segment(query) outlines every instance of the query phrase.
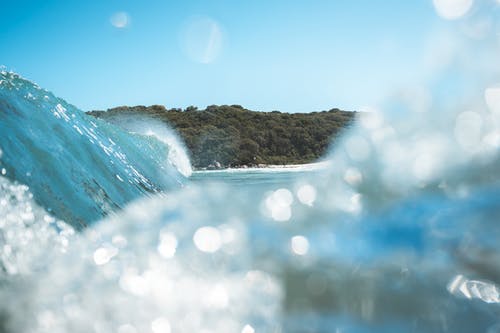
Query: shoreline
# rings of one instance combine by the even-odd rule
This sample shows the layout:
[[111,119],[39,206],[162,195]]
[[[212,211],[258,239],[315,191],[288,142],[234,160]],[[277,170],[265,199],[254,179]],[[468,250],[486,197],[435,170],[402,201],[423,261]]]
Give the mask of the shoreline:
[[257,171],[271,171],[269,170],[278,171],[309,171],[326,169],[331,165],[331,161],[320,161],[322,162],[317,162],[302,164],[285,164],[287,165],[260,164],[256,166],[246,166],[223,168],[216,168],[212,169],[204,168],[194,168],[193,173],[220,172],[234,172]]

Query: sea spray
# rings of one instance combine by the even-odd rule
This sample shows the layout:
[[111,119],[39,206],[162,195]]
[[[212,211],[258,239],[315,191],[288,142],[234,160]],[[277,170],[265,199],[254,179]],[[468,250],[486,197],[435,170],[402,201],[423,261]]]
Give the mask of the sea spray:
[[153,137],[168,146],[168,156],[167,160],[169,164],[178,170],[183,176],[188,177],[192,175],[192,168],[186,147],[176,133],[163,122],[152,117],[143,115],[123,113],[124,114],[114,114],[105,120],[122,128],[131,133]]
[[169,148],[168,159],[169,163],[175,167],[180,173],[186,177],[191,176],[192,172],[192,167],[184,145],[172,130],[168,130],[164,124],[156,123],[152,123],[147,125],[148,129],[145,134],[149,136],[152,136],[165,143]]
[[[2,300],[16,294],[15,302],[3,303],[0,312],[4,314],[3,331],[12,332],[90,332],[130,331],[177,332],[230,332],[243,330],[278,331],[280,326],[282,289],[273,276],[257,268],[252,269],[252,253],[247,253],[248,243],[246,227],[238,217],[243,202],[234,202],[234,209],[212,210],[211,205],[219,205],[226,194],[222,189],[213,187],[208,189],[212,199],[197,189],[186,190],[169,196],[137,201],[130,206],[127,213],[118,215],[80,234],[64,254],[52,253],[50,269],[40,268],[21,275],[24,279],[10,280],[8,289],[0,289]],[[48,285],[57,285],[58,291]],[[185,223],[185,217],[192,222]]]
[[45,256],[57,257],[58,254],[66,252],[74,235],[75,231],[66,223],[56,219],[35,203],[28,187],[24,185],[14,183],[1,176],[0,177],[0,282],[9,275],[26,275],[46,268]]

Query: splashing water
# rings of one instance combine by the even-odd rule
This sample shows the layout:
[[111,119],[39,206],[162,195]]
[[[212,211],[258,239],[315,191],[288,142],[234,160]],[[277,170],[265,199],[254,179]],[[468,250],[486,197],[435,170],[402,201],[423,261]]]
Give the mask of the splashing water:
[[158,128],[154,126],[150,126],[150,129],[146,133],[146,135],[155,137],[156,138],[167,145],[169,147],[168,160],[183,176],[188,177],[192,175],[192,168],[190,160],[186,152],[186,148],[184,146],[178,138],[172,131],[166,131],[164,127]]
[[[37,198],[37,186],[32,177],[17,176],[29,169],[10,152],[15,140],[6,141],[5,124],[0,138],[1,160],[6,170],[0,181],[0,331],[11,332],[443,332],[497,332],[500,327],[500,223],[500,153],[500,123],[498,79],[500,72],[495,56],[499,46],[495,30],[480,40],[466,35],[451,65],[425,88],[426,104],[404,96],[391,99],[376,112],[361,113],[356,127],[346,134],[329,155],[327,167],[279,184],[253,187],[251,192],[223,184],[196,183],[135,201],[120,211],[77,233],[47,212],[48,205]],[[122,151],[131,159],[141,154],[128,140],[144,140],[119,131],[126,137],[113,151]],[[48,172],[49,180],[71,190],[81,181],[79,172],[65,182]],[[7,108],[3,94],[1,125],[15,118],[21,108]],[[156,156],[164,156],[165,147],[146,140]],[[73,117],[55,105],[53,110],[64,123]],[[465,25],[476,19],[474,12],[467,9],[460,22]],[[38,90],[32,85],[23,95],[28,101]],[[49,141],[58,135],[47,130],[39,137]],[[65,207],[70,210],[81,208],[69,202]],[[120,183],[112,173],[107,181]],[[128,170],[130,164],[124,163],[118,170]],[[176,170],[159,162],[155,166]],[[453,94],[446,88],[453,81]],[[2,82],[12,75],[3,73]],[[94,153],[107,155],[103,148]],[[54,216],[62,208],[53,207]],[[40,158],[32,148],[29,153]],[[484,61],[467,61],[479,57]]]
[[188,177],[192,175],[192,167],[184,145],[173,130],[167,127],[165,123],[148,116],[137,114],[132,114],[123,113],[119,114],[114,114],[106,118],[107,121],[124,129],[129,132],[153,137],[162,142],[168,146],[168,162],[178,170],[183,176]]

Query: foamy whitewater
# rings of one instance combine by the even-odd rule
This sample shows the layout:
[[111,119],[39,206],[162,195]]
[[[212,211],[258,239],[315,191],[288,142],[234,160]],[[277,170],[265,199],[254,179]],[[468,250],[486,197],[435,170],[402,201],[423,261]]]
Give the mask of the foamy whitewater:
[[[500,82],[498,4],[493,2],[476,3],[464,18],[447,8],[446,1],[435,1],[437,12],[446,19],[458,19],[451,35],[456,42],[452,57],[422,88],[396,95],[374,111],[361,113],[356,126],[332,147],[322,168],[297,172],[268,172],[266,176],[237,172],[195,174],[191,180],[182,145],[161,138],[176,136],[170,130],[153,126],[117,127],[93,118],[17,74],[1,70],[0,79],[0,332],[94,332],[98,333],[171,332],[500,332]],[[490,20],[489,30],[470,35],[479,20]],[[247,191],[244,182],[254,179]]]

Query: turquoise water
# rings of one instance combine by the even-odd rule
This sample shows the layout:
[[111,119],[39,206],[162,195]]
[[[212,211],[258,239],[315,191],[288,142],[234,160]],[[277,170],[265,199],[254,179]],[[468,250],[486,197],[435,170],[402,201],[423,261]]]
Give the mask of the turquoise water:
[[30,186],[30,190],[40,204],[57,217],[66,221],[73,226],[79,228],[99,219],[129,202],[150,193],[156,193],[181,186],[186,178],[168,161],[169,148],[151,136],[132,135],[99,120],[89,117],[83,112],[72,105],[14,73],[2,71],[0,78],[0,125],[2,157],[0,164],[9,178]]
[[295,170],[261,168],[263,169],[252,169],[248,170],[244,169],[225,170],[215,171],[195,171],[190,178],[190,181],[195,184],[200,184],[214,182],[220,182],[241,190],[246,190],[251,188],[260,189],[276,189],[282,186],[289,186],[298,178],[305,178],[315,172],[314,170],[309,170],[297,169]]

